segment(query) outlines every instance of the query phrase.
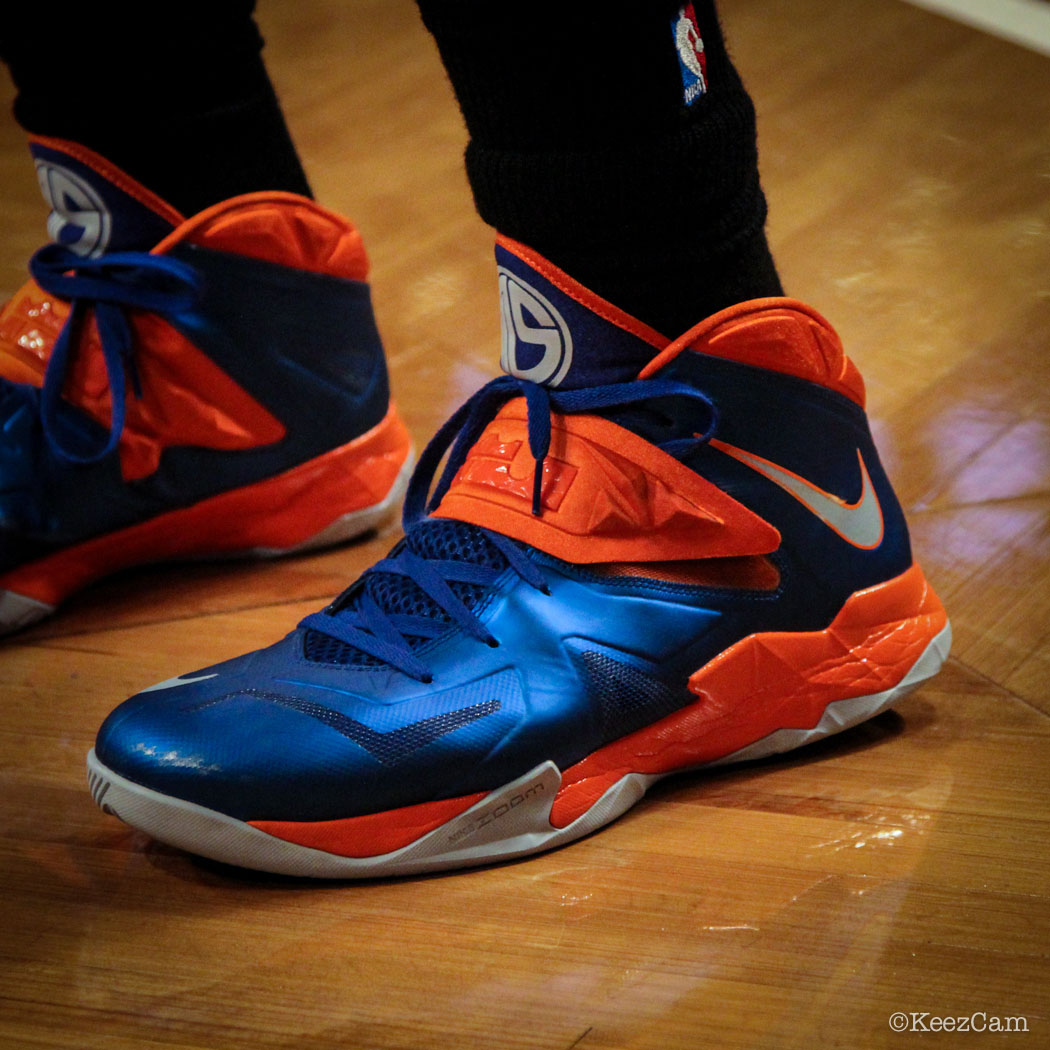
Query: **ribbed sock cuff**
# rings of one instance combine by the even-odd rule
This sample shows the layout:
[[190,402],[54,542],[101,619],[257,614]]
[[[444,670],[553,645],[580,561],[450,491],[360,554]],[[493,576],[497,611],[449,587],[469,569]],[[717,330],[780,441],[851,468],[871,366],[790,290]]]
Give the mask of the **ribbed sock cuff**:
[[583,283],[660,330],[675,334],[710,313],[743,299],[782,293],[764,234],[766,203],[759,181],[754,106],[728,56],[712,0],[694,0],[707,64],[707,92],[687,103],[674,28],[684,5],[646,0],[618,0],[596,10],[589,4],[543,0],[513,5],[467,0],[419,0],[424,20],[436,38],[471,136],[466,155],[468,176],[480,216],[503,233],[534,248]]

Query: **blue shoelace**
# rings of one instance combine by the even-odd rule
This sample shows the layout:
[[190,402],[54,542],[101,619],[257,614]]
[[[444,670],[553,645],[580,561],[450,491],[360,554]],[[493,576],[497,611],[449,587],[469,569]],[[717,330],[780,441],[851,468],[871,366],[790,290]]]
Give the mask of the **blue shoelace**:
[[[136,396],[142,396],[133,356],[133,338],[126,310],[139,309],[164,316],[190,308],[197,300],[200,281],[193,267],[167,256],[131,251],[109,253],[95,258],[85,258],[56,243],[41,248],[30,260],[30,273],[44,291],[71,303],[70,314],[53,347],[41,388],[1,381],[3,394],[1,426],[11,419],[39,418],[44,438],[60,460],[81,465],[98,462],[116,449],[124,428],[127,377]],[[87,309],[94,310],[112,403],[109,437],[98,447],[89,449],[71,418],[63,423],[62,396],[78,335]]]
[[[469,560],[422,556],[419,551],[435,545],[425,543],[424,530],[449,526],[449,520],[426,517],[438,506],[481,433],[505,403],[516,397],[525,396],[529,445],[534,461],[532,513],[540,516],[543,466],[550,444],[552,411],[564,414],[596,412],[643,403],[650,409],[662,399],[676,398],[701,405],[706,416],[702,432],[659,444],[664,451],[679,457],[708,440],[715,430],[716,414],[712,401],[698,389],[672,380],[648,379],[561,392],[511,376],[500,376],[482,387],[443,425],[423,452],[408,488],[403,513],[405,539],[324,610],[306,617],[298,626],[324,635],[424,683],[433,681],[431,671],[415,650],[456,626],[478,641],[494,647],[499,644],[453,586],[459,583],[487,589],[510,567],[530,587],[546,592],[546,581],[521,545],[501,534],[464,523],[460,527],[481,534],[506,562],[502,568]],[[432,604],[431,609],[404,612],[386,609],[382,589],[368,584],[384,575],[409,580]],[[449,459],[431,496],[431,483],[446,453]]]

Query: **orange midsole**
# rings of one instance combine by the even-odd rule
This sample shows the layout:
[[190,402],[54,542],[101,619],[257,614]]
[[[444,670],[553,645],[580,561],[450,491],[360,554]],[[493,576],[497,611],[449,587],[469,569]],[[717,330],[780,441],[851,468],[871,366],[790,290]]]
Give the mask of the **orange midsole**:
[[[808,632],[770,632],[751,635],[730,647],[691,676],[688,687],[699,699],[680,711],[604,747],[566,770],[552,808],[551,825],[563,828],[591,808],[607,790],[628,773],[661,774],[714,761],[783,728],[813,728],[830,702],[881,692],[899,683],[947,621],[946,613],[917,564],[900,576],[852,595],[826,629]],[[322,822],[251,821],[252,826],[287,841],[348,857],[374,857],[404,847],[464,812],[486,796],[485,792],[368,815]]]
[[388,811],[348,818],[314,822],[268,821],[248,821],[249,825],[283,840],[342,856],[363,858],[382,855],[404,847],[458,816],[485,797],[487,792],[410,806]]
[[732,753],[782,728],[814,728],[830,702],[882,692],[899,683],[947,621],[944,609],[917,564],[898,577],[853,594],[826,629],[807,632],[772,632],[750,635],[725,650],[690,677],[689,688],[699,699],[670,716],[601,748],[565,771],[552,809],[551,824],[563,828],[588,810],[606,791],[628,773],[661,774],[710,762]]
[[348,443],[274,477],[210,497],[188,507],[170,511],[142,523],[100,536],[31,562],[0,576],[0,589],[11,591],[54,606],[71,593],[106,574],[139,564],[199,555],[218,555],[260,548],[289,549],[308,540],[341,516],[376,505],[387,496],[409,454],[411,439],[393,404],[384,419],[371,430]]

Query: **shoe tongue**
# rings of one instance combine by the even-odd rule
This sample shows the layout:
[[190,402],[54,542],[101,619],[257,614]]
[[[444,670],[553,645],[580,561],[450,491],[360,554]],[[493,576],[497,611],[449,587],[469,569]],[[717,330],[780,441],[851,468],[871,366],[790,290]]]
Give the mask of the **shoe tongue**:
[[153,247],[183,221],[183,217],[157,196],[100,156],[77,144],[54,139],[32,138],[30,144],[42,193],[51,210],[47,225],[52,240],[85,257],[95,257],[107,252],[130,250],[147,250]]
[[670,340],[584,287],[531,249],[500,235],[496,245],[502,330],[501,366],[506,373],[548,386],[569,389],[633,380],[657,353],[669,344]]

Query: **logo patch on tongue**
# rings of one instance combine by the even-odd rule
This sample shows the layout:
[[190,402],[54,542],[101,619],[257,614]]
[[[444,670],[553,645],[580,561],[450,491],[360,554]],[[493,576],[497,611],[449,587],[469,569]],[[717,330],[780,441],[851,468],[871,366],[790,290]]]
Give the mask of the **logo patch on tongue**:
[[101,255],[109,245],[112,218],[104,202],[87,181],[65,166],[42,159],[36,159],[36,170],[42,193],[51,210],[47,224],[49,235],[53,241],[84,257]]
[[84,257],[97,257],[109,251],[150,249],[165,237],[181,221],[181,216],[153,194],[91,151],[71,143],[33,139],[30,144],[42,193],[51,210],[47,222],[48,232],[53,241]]
[[527,282],[504,267],[498,267],[502,332],[501,367],[509,374],[541,384],[556,386],[563,380],[572,363],[572,336],[565,320],[554,305]]
[[502,332],[501,367],[510,375],[544,385],[569,389],[634,380],[645,365],[668,343],[668,339],[584,287],[527,247],[500,235],[496,244]]

